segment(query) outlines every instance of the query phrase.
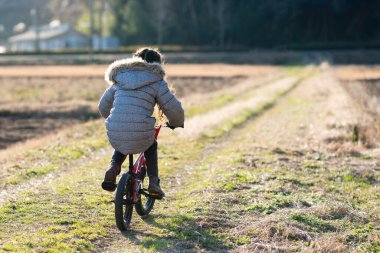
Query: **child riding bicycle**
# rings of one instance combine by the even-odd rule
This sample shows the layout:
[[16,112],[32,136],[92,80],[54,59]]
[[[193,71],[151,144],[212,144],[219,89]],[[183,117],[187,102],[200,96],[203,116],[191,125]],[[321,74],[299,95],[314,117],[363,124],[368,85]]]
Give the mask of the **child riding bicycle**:
[[102,184],[102,189],[113,192],[116,188],[116,178],[120,173],[122,164],[126,158],[126,155],[144,152],[149,180],[148,192],[152,194],[156,195],[160,198],[166,196],[160,187],[160,180],[158,176],[157,151],[157,143],[154,136],[155,131],[154,128],[156,119],[152,117],[155,105],[157,104],[167,118],[171,127],[184,127],[184,111],[179,100],[170,92],[167,82],[164,80],[165,74],[162,64],[162,56],[157,49],[143,48],[136,51],[133,57],[116,61],[109,66],[105,74],[105,80],[111,85],[104,93],[99,103],[99,111],[102,117],[106,118],[105,124],[109,141],[112,146],[115,150],[111,160],[109,169],[106,171],[104,180]]

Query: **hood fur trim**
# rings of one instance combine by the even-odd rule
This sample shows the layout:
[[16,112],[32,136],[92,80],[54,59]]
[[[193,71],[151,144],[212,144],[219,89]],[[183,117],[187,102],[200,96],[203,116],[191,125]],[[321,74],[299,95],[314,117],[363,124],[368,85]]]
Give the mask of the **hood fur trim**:
[[109,65],[105,73],[105,81],[106,81],[111,85],[115,84],[114,78],[115,74],[116,74],[121,71],[125,70],[129,70],[144,71],[154,74],[163,79],[165,76],[165,72],[161,64],[157,63],[149,63],[143,60],[142,58],[138,57],[132,57],[134,58],[129,58],[118,60]]

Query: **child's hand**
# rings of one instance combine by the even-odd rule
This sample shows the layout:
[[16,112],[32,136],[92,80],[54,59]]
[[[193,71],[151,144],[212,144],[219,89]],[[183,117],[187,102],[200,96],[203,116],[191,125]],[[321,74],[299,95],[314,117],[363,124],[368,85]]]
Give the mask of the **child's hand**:
[[165,126],[173,130],[177,127],[175,127],[170,125],[169,122],[165,122]]

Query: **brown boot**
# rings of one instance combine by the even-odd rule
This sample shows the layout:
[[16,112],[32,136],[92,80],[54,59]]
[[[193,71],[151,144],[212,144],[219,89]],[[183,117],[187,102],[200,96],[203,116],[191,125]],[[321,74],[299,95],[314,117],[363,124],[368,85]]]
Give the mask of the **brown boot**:
[[151,196],[155,199],[162,199],[165,195],[165,194],[160,187],[159,182],[160,184],[160,179],[156,176],[149,176],[149,183],[148,190]]
[[116,163],[111,163],[111,164],[110,168],[106,171],[104,180],[102,184],[102,188],[107,191],[113,192],[116,188],[117,187],[116,182],[116,178],[118,174],[119,176],[121,169],[121,165],[120,165]]
[[107,191],[113,192],[116,188],[117,187],[116,183],[116,179],[117,175],[119,175],[121,171],[121,167],[127,156],[115,150],[111,160],[109,169],[106,172],[104,180],[102,184],[102,188]]

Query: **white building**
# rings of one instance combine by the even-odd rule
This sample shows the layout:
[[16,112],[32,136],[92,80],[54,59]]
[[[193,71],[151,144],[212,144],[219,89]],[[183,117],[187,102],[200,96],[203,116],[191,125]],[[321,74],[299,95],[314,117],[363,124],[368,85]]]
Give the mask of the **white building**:
[[36,29],[35,27],[30,28],[29,30],[23,33],[13,36],[8,39],[8,49],[11,51],[35,51],[37,47],[37,40],[38,42],[38,48],[41,50],[53,50],[72,49],[76,49],[85,48],[88,44],[88,40],[86,36],[76,31],[68,24],[61,24],[58,22],[52,22],[51,24],[47,25],[40,26]]

